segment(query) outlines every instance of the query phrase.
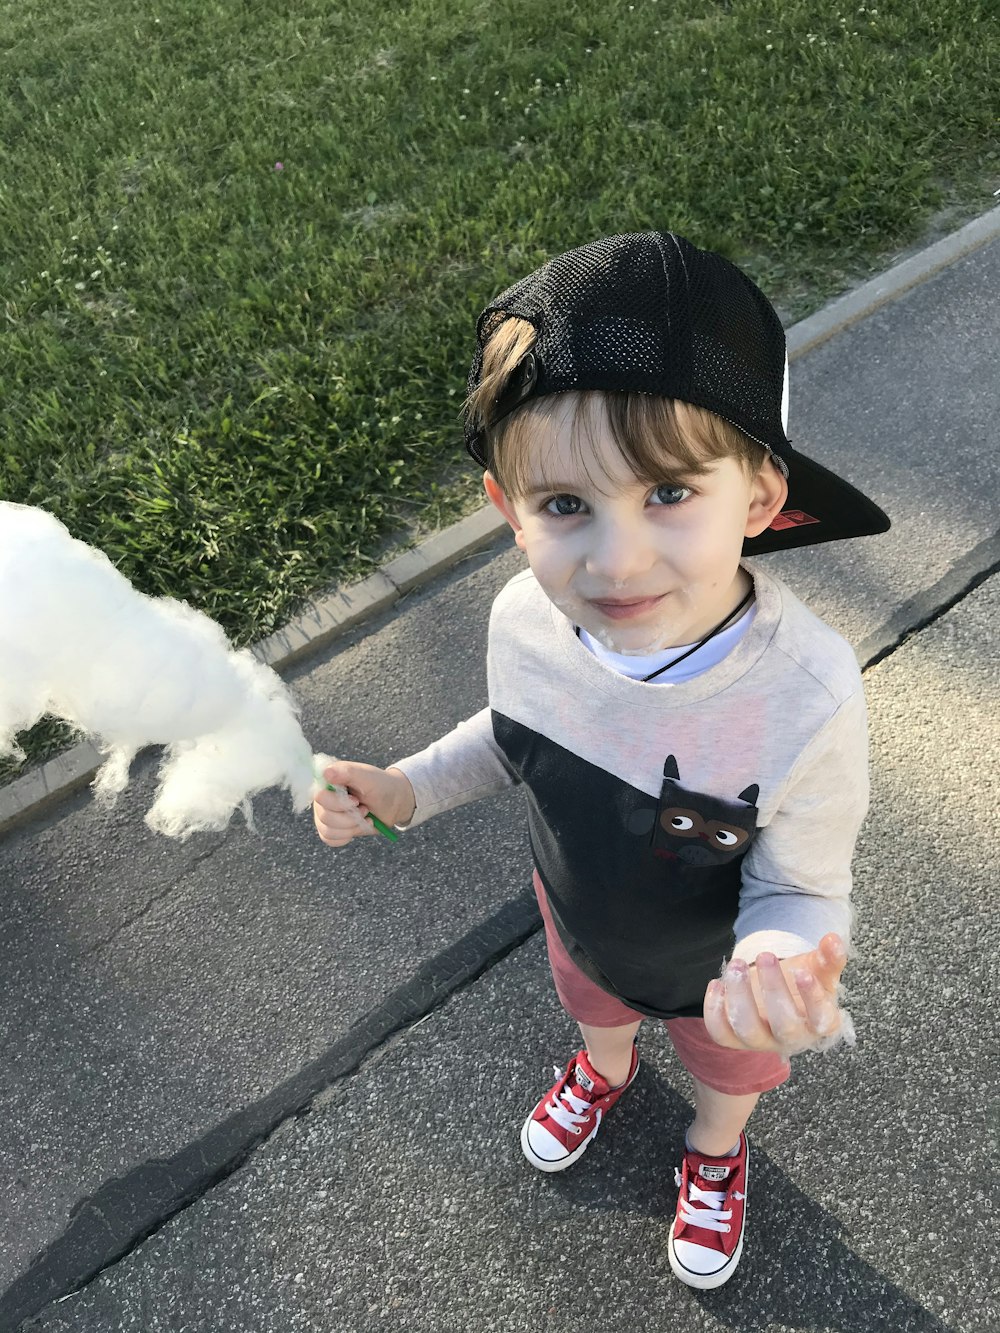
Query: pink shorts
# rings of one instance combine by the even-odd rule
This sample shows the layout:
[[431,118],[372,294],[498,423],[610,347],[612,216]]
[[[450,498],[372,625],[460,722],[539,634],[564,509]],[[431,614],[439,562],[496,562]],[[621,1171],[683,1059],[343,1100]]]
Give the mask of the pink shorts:
[[[790,1077],[790,1061],[771,1052],[738,1051],[719,1046],[709,1035],[703,1019],[690,1017],[664,1020],[668,1034],[679,1058],[692,1076],[713,1089],[726,1095],[744,1095],[764,1092],[780,1085]],[[544,921],[549,960],[557,993],[563,1008],[576,1022],[595,1027],[619,1027],[641,1020],[645,1017],[599,987],[572,962],[556,930],[537,869],[533,874],[533,883]]]

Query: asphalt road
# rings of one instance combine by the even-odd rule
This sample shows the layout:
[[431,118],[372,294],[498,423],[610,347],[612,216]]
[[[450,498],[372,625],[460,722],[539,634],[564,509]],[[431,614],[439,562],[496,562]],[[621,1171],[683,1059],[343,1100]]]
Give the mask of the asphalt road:
[[[697,1294],[676,1284],[665,1261],[674,1162],[689,1112],[687,1079],[654,1024],[645,1025],[643,1074],[585,1161],[562,1177],[540,1177],[520,1157],[521,1119],[576,1044],[552,995],[528,890],[530,862],[519,794],[445,815],[401,838],[333,852],[274,795],[257,802],[258,835],[239,826],[177,846],[144,829],[153,776],[148,761],[113,813],[102,813],[84,793],[0,841],[0,962],[6,1002],[0,1020],[0,1329],[144,1330],[473,1330],[493,1321],[513,1330],[568,1329],[592,1320],[612,1329],[998,1330],[1000,1310],[993,1264],[998,1137],[995,825],[997,540],[997,291],[1000,243],[991,243],[806,355],[793,368],[791,432],[796,443],[869,491],[895,520],[887,536],[766,558],[868,661],[875,789],[857,863],[858,956],[848,974],[859,1045],[852,1053],[799,1057],[791,1083],[764,1098],[750,1125],[754,1172],[749,1241],[738,1275],[718,1293]],[[506,540],[447,574],[290,676],[314,747],[382,764],[422,746],[485,704],[485,633],[491,599],[524,560]]]

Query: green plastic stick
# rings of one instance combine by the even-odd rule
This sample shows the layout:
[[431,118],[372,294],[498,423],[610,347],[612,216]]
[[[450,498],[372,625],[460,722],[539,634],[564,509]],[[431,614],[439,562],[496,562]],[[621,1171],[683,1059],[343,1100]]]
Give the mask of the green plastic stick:
[[[398,835],[386,825],[370,811],[366,817],[371,821],[374,826],[384,837],[393,842],[398,842]],[[330,784],[326,784],[326,789],[332,791],[338,791],[337,787]]]

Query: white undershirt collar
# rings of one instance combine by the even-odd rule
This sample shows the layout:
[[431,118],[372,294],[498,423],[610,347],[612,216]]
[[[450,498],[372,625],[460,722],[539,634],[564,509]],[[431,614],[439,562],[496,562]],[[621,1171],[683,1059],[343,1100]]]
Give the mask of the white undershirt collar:
[[[677,684],[693,679],[721,662],[739,642],[750,628],[756,611],[756,599],[738,620],[708,641],[694,654],[649,682],[650,685]],[[578,633],[579,639],[600,662],[620,674],[640,682],[694,645],[676,645],[653,654],[641,656],[619,654],[606,648],[579,626]]]

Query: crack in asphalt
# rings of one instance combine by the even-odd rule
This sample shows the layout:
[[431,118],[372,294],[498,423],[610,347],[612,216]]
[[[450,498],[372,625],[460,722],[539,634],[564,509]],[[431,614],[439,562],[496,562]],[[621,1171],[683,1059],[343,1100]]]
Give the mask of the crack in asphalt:
[[991,577],[1000,571],[1000,530],[971,550],[961,559],[936,583],[902,604],[884,625],[863,640],[855,651],[864,672],[888,658],[915,636],[940,619]]
[[521,895],[418,969],[414,977],[359,1020],[323,1054],[261,1099],[235,1114],[167,1159],[149,1159],[110,1181],[74,1205],[63,1233],[34,1257],[27,1270],[0,1294],[0,1333],[10,1333],[54,1303],[83,1290],[103,1272],[120,1262],[176,1216],[238,1170],[258,1147],[266,1143],[285,1122],[305,1115],[317,1098],[345,1078],[358,1074],[367,1060],[394,1037],[409,1030],[468,986],[542,928],[534,892]]
[[193,856],[180,873],[163,892],[155,895],[147,901],[141,909],[126,917],[106,936],[94,942],[79,954],[73,961],[74,966],[81,961],[92,957],[110,945],[135,924],[147,917],[155,907],[174,894],[200,864],[214,856],[226,842],[224,838],[213,846]]

